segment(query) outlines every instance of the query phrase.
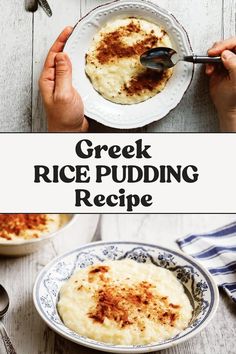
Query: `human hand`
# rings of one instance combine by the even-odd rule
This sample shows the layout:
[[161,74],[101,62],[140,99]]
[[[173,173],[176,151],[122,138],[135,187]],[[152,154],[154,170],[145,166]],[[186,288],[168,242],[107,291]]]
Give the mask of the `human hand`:
[[220,127],[222,131],[227,132],[236,132],[236,53],[236,37],[230,39],[216,43],[207,53],[211,56],[221,56],[223,64],[218,66],[211,65],[207,65],[206,69],[206,73],[210,78],[210,91],[212,99],[215,105],[218,112],[220,123]]
[[83,103],[79,94],[72,86],[72,66],[69,58],[66,54],[62,52],[67,41],[73,30],[73,27],[67,27],[59,36],[51,48],[49,52],[42,71],[39,82],[40,91],[42,95],[44,105],[46,112],[48,124],[48,130],[51,132],[74,132],[84,132],[88,130],[88,123],[84,115],[84,110]]

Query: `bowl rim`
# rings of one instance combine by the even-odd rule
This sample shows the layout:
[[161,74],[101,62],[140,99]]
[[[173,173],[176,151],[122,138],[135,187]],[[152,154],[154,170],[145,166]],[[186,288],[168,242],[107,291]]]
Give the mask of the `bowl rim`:
[[[4,247],[5,248],[13,246],[31,245],[37,243],[48,240],[54,237],[58,233],[63,230],[64,230],[69,226],[74,223],[76,219],[78,216],[77,214],[67,213],[69,214],[63,213],[57,213],[60,215],[71,215],[71,219],[67,222],[61,227],[57,230],[47,234],[44,236],[40,237],[36,239],[27,240],[17,241],[10,241],[3,243],[4,242],[0,242],[0,247],[2,248]],[[46,213],[49,215],[55,213]]]
[[[74,32],[80,24],[82,22],[89,16],[98,10],[98,9],[108,7],[113,5],[118,6],[123,3],[136,4],[140,5],[145,4],[150,6],[154,8],[156,12],[160,12],[171,18],[185,37],[190,51],[193,53],[193,50],[189,34],[185,28],[173,14],[168,10],[158,4],[153,2],[149,0],[112,0],[94,7],[79,19],[73,27],[73,31],[70,36],[74,37]],[[195,68],[192,63],[191,73],[188,84],[185,90],[179,98],[174,105],[169,108],[167,113],[154,116],[149,114],[148,118],[144,118],[137,123],[133,122],[124,124],[112,121],[108,119],[97,115],[94,115],[90,118],[106,126],[117,129],[131,129],[140,128],[152,123],[157,122],[165,117],[176,109],[179,105],[188,91],[192,83],[194,76]],[[85,114],[88,118],[91,116],[91,112],[87,111],[85,104]],[[67,42],[63,50],[66,51],[68,46]],[[120,106],[126,106],[121,104]]]
[[[106,352],[117,353],[148,353],[168,348],[184,342],[195,336],[207,326],[214,316],[217,310],[219,303],[219,292],[218,287],[213,277],[208,270],[192,257],[178,250],[175,250],[154,244],[143,242],[115,240],[113,241],[101,241],[91,242],[56,257],[47,264],[39,273],[35,281],[33,289],[33,301],[36,309],[41,318],[50,328],[63,337],[79,345],[90,348]],[[211,302],[212,302],[207,315],[203,323],[202,323],[184,336],[176,339],[170,338],[171,341],[158,344],[148,345],[141,348],[134,348],[131,346],[112,345],[114,348],[108,347],[109,343],[102,343],[104,347],[96,345],[96,341],[93,343],[87,343],[86,338],[83,340],[76,338],[73,339],[70,334],[65,333],[54,325],[49,319],[45,317],[41,310],[37,300],[37,290],[43,275],[53,264],[67,256],[77,251],[80,252],[85,249],[95,246],[112,245],[116,244],[128,244],[136,246],[151,247],[171,253],[182,258],[191,263],[193,267],[198,269],[207,280],[210,286]]]

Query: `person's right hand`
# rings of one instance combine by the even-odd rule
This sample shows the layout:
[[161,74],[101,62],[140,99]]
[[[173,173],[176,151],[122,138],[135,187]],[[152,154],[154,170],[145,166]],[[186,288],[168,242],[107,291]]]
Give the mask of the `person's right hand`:
[[213,47],[207,52],[211,56],[221,56],[223,64],[218,66],[214,65],[207,65],[206,69],[206,73],[210,78],[210,91],[212,99],[217,109],[220,122],[220,127],[222,131],[227,132],[236,132],[236,53],[236,37],[223,41],[215,43]]

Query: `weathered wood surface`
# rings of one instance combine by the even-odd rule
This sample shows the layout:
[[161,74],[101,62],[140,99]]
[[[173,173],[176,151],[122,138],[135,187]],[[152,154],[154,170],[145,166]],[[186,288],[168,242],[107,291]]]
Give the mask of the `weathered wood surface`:
[[24,6],[24,0],[0,0],[0,31],[1,35],[0,44],[0,131],[30,131],[32,122],[31,111],[31,90],[32,68],[32,14],[26,13]]
[[[92,239],[97,225],[98,215],[82,216],[70,231],[66,238],[55,240],[52,244],[35,254],[25,257],[15,259],[5,258],[0,259],[0,281],[9,291],[11,302],[10,310],[5,318],[4,323],[15,346],[18,354],[99,354],[99,352],[81,347],[62,338],[47,327],[37,314],[32,301],[32,287],[37,274],[52,258]],[[152,242],[172,248],[176,248],[175,239],[191,232],[201,232],[221,226],[236,219],[236,215],[103,215],[100,220],[100,227],[97,233],[96,240],[100,236],[105,240],[135,240]],[[235,354],[236,316],[236,308],[225,295],[221,294],[220,306],[215,317],[206,329],[192,339],[176,347],[160,352],[164,354],[197,354],[201,353],[208,354]],[[5,353],[0,340],[0,354]]]
[[[67,25],[74,25],[80,16],[99,4],[108,0],[72,0],[68,1],[62,0],[50,0],[50,4],[53,10],[53,18],[48,18],[41,8],[34,14],[24,12],[24,0],[19,1],[15,0],[10,1],[2,0],[0,5],[1,15],[1,37],[0,46],[1,52],[0,61],[1,65],[0,80],[0,131],[45,131],[45,122],[42,104],[38,89],[38,80],[47,51],[59,32]],[[180,21],[188,31],[195,53],[205,53],[210,45],[217,40],[235,35],[235,12],[236,0],[153,0],[173,13]],[[164,119],[158,122],[153,123],[141,129],[141,131],[148,132],[156,131],[160,132],[169,131],[213,132],[218,130],[218,126],[215,112],[209,97],[207,80],[202,69],[198,67],[195,73],[193,83],[179,106]],[[115,131],[92,121],[91,127],[92,131]]]

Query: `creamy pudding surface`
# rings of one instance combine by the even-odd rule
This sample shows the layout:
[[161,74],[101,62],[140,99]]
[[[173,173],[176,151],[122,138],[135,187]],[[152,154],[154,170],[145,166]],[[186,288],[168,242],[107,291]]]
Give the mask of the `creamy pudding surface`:
[[39,238],[56,231],[61,227],[61,219],[59,214],[0,214],[0,243],[7,243],[12,241],[16,242],[20,242]]
[[134,18],[127,18],[125,19],[117,19],[108,23],[96,34],[90,47],[86,55],[86,65],[85,70],[95,89],[105,98],[113,102],[123,104],[135,104],[146,100],[154,96],[165,88],[167,82],[171,76],[173,71],[172,69],[165,71],[161,74],[156,71],[144,68],[140,62],[140,55],[151,48],[158,47],[172,47],[170,39],[168,35],[162,28],[155,24],[142,19]]
[[119,345],[141,345],[158,343],[173,337],[185,329],[188,325],[192,316],[192,307],[182,285],[170,271],[152,264],[138,263],[132,260],[121,260],[119,261],[108,261],[82,269],[75,273],[61,288],[58,305],[58,311],[65,325],[79,334],[98,341]]

